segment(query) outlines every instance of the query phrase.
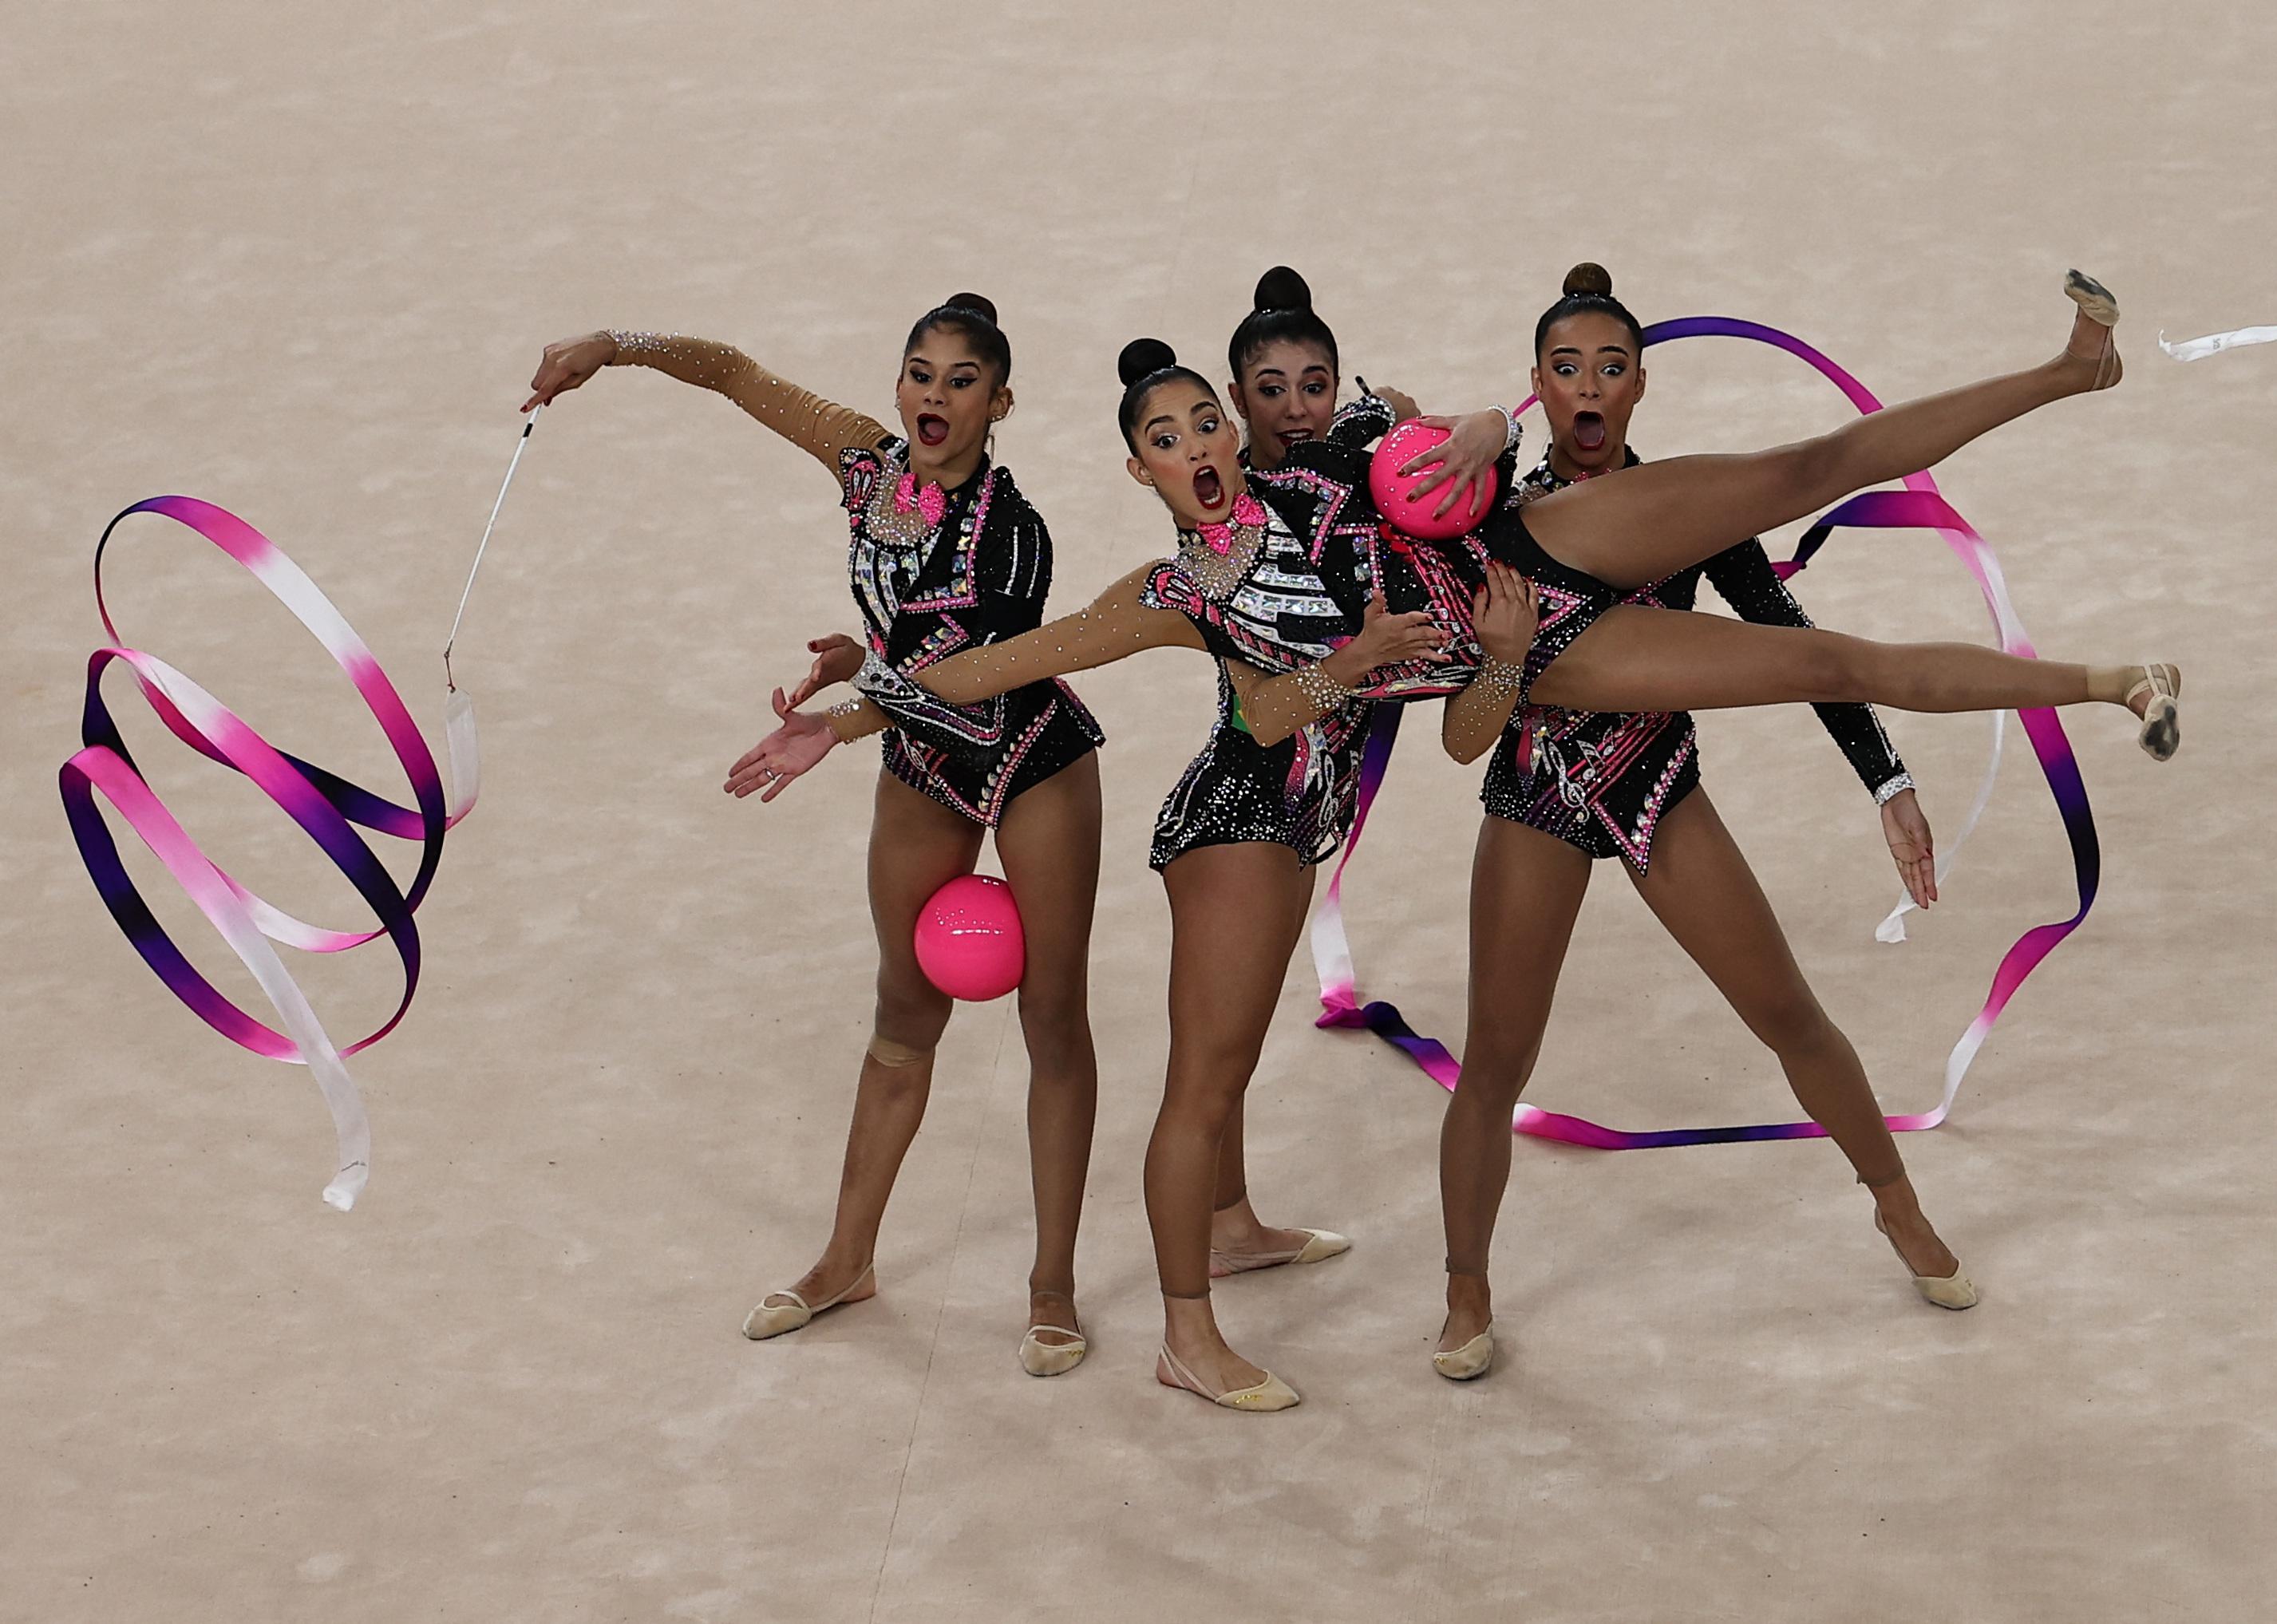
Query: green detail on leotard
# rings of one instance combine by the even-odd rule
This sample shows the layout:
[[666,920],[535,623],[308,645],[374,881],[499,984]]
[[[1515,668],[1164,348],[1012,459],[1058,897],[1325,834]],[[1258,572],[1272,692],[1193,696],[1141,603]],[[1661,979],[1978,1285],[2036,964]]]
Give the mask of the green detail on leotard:
[[1233,726],[1245,734],[1253,735],[1242,709],[1240,696],[1238,690],[1231,690],[1230,702],[1230,719]]

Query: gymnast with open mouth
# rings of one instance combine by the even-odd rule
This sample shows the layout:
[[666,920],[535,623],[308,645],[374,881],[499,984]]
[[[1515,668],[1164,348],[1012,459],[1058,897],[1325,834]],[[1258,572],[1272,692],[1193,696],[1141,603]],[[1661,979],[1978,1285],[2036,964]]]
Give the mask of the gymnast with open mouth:
[[[788,1289],[768,1295],[745,1318],[744,1334],[759,1340],[803,1328],[817,1314],[874,1295],[876,1239],[900,1166],[925,1113],[937,1043],[954,1006],[917,964],[913,929],[920,908],[947,881],[971,871],[989,832],[1024,919],[1029,954],[1017,1003],[1032,1070],[1027,1117],[1038,1239],[1019,1363],[1032,1376],[1071,1370],[1088,1349],[1075,1308],[1075,1249],[1095,1117],[1097,1067],[1087,1010],[1087,959],[1098,872],[1100,813],[1096,722],[1065,684],[1042,678],[963,706],[910,688],[891,699],[868,851],[869,896],[880,957],[872,1033],[860,1067],[832,1232],[819,1261]],[[895,670],[1033,628],[1040,620],[1052,575],[1051,539],[1043,520],[990,454],[994,426],[1012,409],[1010,346],[987,299],[959,293],[917,320],[904,345],[894,389],[902,434],[788,383],[731,346],[683,336],[603,332],[547,347],[525,411],[583,385],[605,366],[641,365],[720,393],[817,459],[838,484],[852,531],[848,567],[865,637],[814,642],[812,670],[790,703],[853,675],[866,657]]]
[[[1684,712],[1609,713],[1530,705],[1513,717],[1492,745],[1473,871],[1469,1009],[1461,1086],[1451,1100],[1441,1143],[1442,1192],[1447,1232],[1448,1312],[1434,1366],[1451,1380],[1485,1375],[1495,1355],[1486,1256],[1511,1164],[1511,1113],[1538,1056],[1565,949],[1596,859],[1619,859],[1645,903],[1779,1061],[1800,1102],[1842,1150],[1877,1201],[1877,1218],[1927,1300],[1955,1309],[1974,1306],[1976,1292],[1922,1213],[1896,1145],[1854,1050],[1817,1003],[1747,860],[1700,785],[1695,728]],[[1510,492],[1517,506],[1640,463],[1626,440],[1627,423],[1646,391],[1642,331],[1601,266],[1577,264],[1535,327],[1533,382],[1550,423],[1551,442],[1540,464]],[[1919,906],[1936,900],[1932,838],[1905,766],[1869,705],[1819,705],[1818,715],[1871,797],[1902,881]],[[1627,594],[1621,602],[1678,610],[1690,608],[1702,575],[1746,620],[1766,625],[1809,626],[1758,541],[1749,538],[1692,568]],[[1479,734],[1448,740],[1458,759],[1475,759]]]

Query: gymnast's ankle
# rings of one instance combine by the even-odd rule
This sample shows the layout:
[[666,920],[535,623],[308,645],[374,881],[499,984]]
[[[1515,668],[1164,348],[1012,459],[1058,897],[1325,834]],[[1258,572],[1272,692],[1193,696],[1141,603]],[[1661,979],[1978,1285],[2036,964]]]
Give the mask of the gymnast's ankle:
[[1446,1313],[1438,1346],[1441,1353],[1463,1347],[1491,1326],[1494,1317],[1490,1289],[1485,1269],[1460,1269],[1451,1262],[1447,1271]]
[[1483,1304],[1490,1301],[1491,1289],[1489,1276],[1484,1268],[1458,1268],[1451,1264],[1447,1269],[1446,1299],[1451,1308],[1462,1304]]

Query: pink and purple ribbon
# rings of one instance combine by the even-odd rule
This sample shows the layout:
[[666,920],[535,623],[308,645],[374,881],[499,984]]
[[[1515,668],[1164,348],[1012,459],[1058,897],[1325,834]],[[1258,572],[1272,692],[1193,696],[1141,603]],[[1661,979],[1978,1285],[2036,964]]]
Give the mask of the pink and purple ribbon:
[[[99,895],[133,948],[185,1005],[220,1033],[258,1055],[310,1066],[334,1119],[339,1155],[324,1199],[341,1210],[351,1207],[369,1179],[369,1125],[343,1058],[375,1043],[402,1019],[418,983],[421,948],[414,914],[433,881],[446,834],[474,804],[477,756],[470,702],[453,689],[446,712],[457,800],[448,809],[438,766],[396,690],[364,643],[308,576],[262,534],[227,510],[191,497],[161,496],[133,505],[110,522],[95,551],[95,575],[97,607],[111,642],[90,659],[80,749],[59,771],[61,795],[75,840]],[[404,807],[272,746],[194,681],[160,659],[124,645],[103,595],[103,554],[122,520],[146,512],[172,519],[211,542],[252,574],[315,636],[346,675],[379,725],[411,784],[414,805]],[[151,791],[134,764],[102,693],[102,675],[113,663],[126,666],[167,729],[196,751],[248,777],[300,826],[354,885],[379,922],[374,929],[345,932],[305,922],[270,905],[215,865]],[[127,872],[95,797],[108,801],[157,858],[261,984],[285,1029],[271,1026],[232,1001],[196,970],[156,921]],[[385,935],[401,960],[405,985],[400,1003],[373,1032],[335,1047],[270,942],[320,953],[341,952]],[[418,866],[408,887],[399,885],[357,828],[420,842]]]
[[[2021,936],[2002,957],[1984,1003],[1948,1056],[1941,1099],[1931,1111],[1885,1117],[1893,1132],[1930,1129],[1946,1120],[1969,1066],[2013,995],[2040,962],[2084,919],[2093,903],[2099,878],[2099,847],[2075,754],[2053,710],[2019,713],[2066,827],[2075,870],[2079,906],[2068,919],[2036,926]],[[1405,1051],[1425,1072],[1450,1091],[1458,1086],[1460,1066],[1441,1041],[1415,1032],[1395,1006],[1382,1001],[1361,1002],[1341,909],[1341,886],[1397,739],[1400,707],[1386,705],[1376,710],[1362,760],[1359,804],[1352,829],[1314,921],[1312,942],[1321,987],[1322,1027],[1365,1027]],[[1936,530],[1976,579],[2005,652],[2036,658],[1991,546],[1943,497],[1929,472],[1908,475],[1903,490],[1864,492],[1833,508],[1812,527],[1780,572],[1786,577],[1802,568],[1838,528]],[[1584,1147],[1613,1150],[1824,1136],[1824,1129],[1809,1121],[1642,1132],[1618,1129],[1520,1102],[1513,1114],[1513,1132]],[[1821,353],[1791,335],[1756,323],[1712,316],[1662,322],[1644,329],[1644,345],[1696,336],[1733,337],[1767,343],[1801,358],[1836,385],[1862,415],[1881,409],[1881,404],[1862,384]]]

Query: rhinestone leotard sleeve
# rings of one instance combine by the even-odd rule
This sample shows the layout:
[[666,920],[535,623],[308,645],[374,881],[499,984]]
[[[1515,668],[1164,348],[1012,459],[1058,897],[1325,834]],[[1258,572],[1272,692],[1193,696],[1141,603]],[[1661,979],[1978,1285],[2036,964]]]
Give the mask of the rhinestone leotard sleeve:
[[[1703,572],[1717,591],[1743,619],[1761,624],[1809,628],[1813,623],[1775,571],[1760,541],[1750,539],[1708,560]],[[1915,784],[1871,706],[1862,704],[1817,704],[1812,707],[1878,805]]]
[[1353,690],[1330,679],[1317,663],[1275,676],[1245,661],[1229,659],[1222,661],[1239,701],[1239,722],[1259,744],[1268,748],[1353,702]]
[[612,364],[644,366],[727,397],[757,421],[813,455],[838,479],[842,453],[850,448],[873,448],[890,437],[887,429],[868,416],[826,400],[776,375],[732,345],[678,334],[611,332],[618,348]]
[[828,725],[841,743],[850,743],[884,730],[894,724],[894,718],[878,705],[865,697],[857,697],[831,705],[825,713]]
[[1326,436],[1329,444],[1362,450],[1383,437],[1397,424],[1397,412],[1388,401],[1370,392],[1363,393],[1335,413]]
[[1018,725],[1008,694],[969,705],[952,705],[908,682],[873,686],[870,672],[890,665],[907,679],[971,642],[993,645],[1037,628],[1050,588],[1052,548],[1048,531],[1040,514],[1023,499],[1007,471],[993,468],[979,477],[981,484],[952,499],[948,523],[956,538],[945,545],[963,546],[969,533],[968,591],[952,593],[959,601],[953,616],[946,608],[921,608],[913,628],[907,599],[895,611],[890,637],[871,642],[879,660],[855,678],[855,687],[887,713],[908,736],[934,750],[994,750],[1005,743],[1007,725]]

